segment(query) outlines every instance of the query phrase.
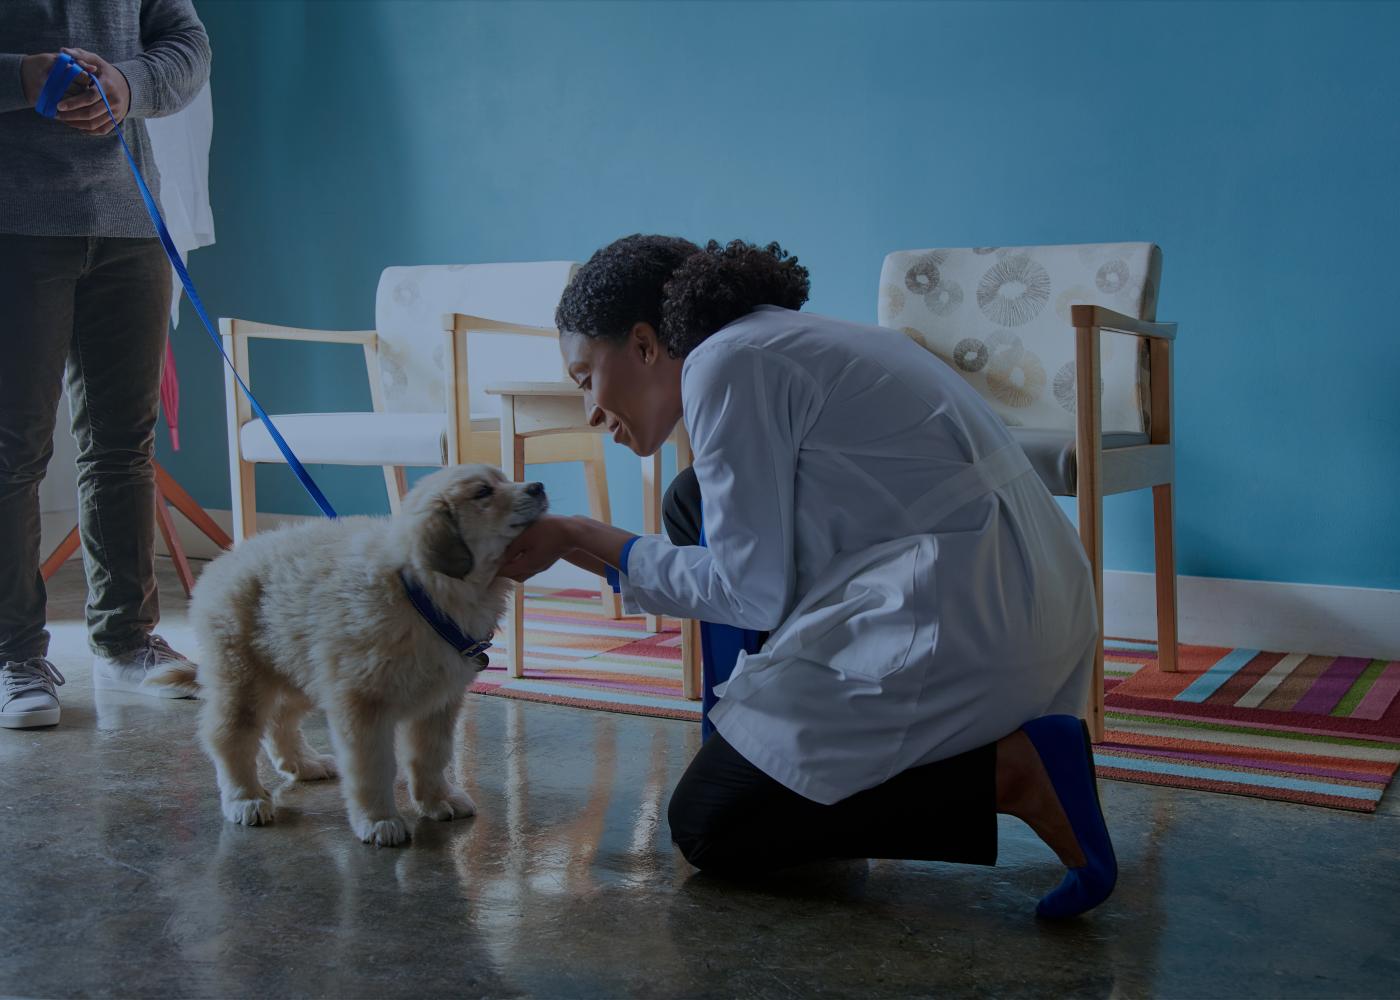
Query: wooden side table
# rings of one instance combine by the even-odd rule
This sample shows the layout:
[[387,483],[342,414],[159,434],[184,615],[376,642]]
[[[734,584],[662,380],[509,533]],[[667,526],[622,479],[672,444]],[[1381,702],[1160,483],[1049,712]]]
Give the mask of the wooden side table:
[[[553,434],[587,432],[602,433],[604,429],[589,426],[583,404],[583,391],[571,382],[501,382],[488,386],[486,391],[501,398],[500,435],[504,471],[515,482],[524,482],[524,443],[527,438]],[[659,453],[641,459],[644,494],[644,531],[649,534],[661,532],[662,459]],[[683,689],[686,699],[700,700],[700,650],[698,622],[688,620],[681,621]],[[508,667],[512,677],[523,677],[524,619],[524,587],[518,584],[512,588],[508,617]],[[683,425],[679,425],[671,440],[677,447],[678,471],[691,465],[692,453]],[[647,628],[653,633],[661,630],[660,617],[647,615]]]

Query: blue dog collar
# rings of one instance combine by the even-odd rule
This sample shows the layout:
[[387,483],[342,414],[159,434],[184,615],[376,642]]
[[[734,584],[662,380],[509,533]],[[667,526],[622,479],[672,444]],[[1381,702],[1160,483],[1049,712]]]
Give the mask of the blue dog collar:
[[464,658],[477,660],[480,667],[485,668],[489,662],[484,652],[493,645],[489,640],[476,640],[465,632],[449,617],[436,607],[422,587],[402,569],[399,574],[408,598],[423,619]]

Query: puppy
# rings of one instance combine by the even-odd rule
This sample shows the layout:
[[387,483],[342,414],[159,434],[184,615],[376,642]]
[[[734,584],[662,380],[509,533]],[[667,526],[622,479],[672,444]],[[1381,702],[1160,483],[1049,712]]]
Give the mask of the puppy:
[[[513,484],[496,468],[460,465],[425,476],[405,498],[402,513],[388,518],[350,517],[302,524],[256,536],[215,560],[200,577],[191,608],[202,654],[197,671],[203,699],[200,738],[216,769],[223,814],[231,822],[255,826],[273,821],[273,805],[256,772],[259,740],[277,770],[303,782],[341,776],[351,829],[365,842],[389,847],[408,840],[408,829],[394,802],[396,728],[405,740],[410,795],[421,814],[440,821],[474,814],[474,804],[445,774],[464,691],[480,667],[460,654],[422,618],[408,599],[401,570],[418,583],[438,608],[474,639],[489,639],[504,612],[510,581],[495,579],[507,543],[548,508],[542,484]],[[319,754],[303,739],[299,722],[313,706],[326,711],[335,757]]]

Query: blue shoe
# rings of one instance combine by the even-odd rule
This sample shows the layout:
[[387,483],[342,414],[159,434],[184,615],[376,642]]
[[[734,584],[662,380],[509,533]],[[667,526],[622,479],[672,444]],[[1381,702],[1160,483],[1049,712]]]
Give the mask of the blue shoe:
[[1106,900],[1116,884],[1117,866],[1114,850],[1100,806],[1088,729],[1080,719],[1067,715],[1054,715],[1035,719],[1022,727],[1037,750],[1086,860],[1084,867],[1070,868],[1060,886],[1040,900],[1036,910],[1037,916],[1054,919],[1078,916]]

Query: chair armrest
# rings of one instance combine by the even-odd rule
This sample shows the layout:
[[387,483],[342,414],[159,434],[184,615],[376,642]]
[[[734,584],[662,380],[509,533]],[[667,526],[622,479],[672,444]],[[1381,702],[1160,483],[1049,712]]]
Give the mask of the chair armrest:
[[496,332],[511,333],[547,337],[558,337],[558,330],[552,327],[539,327],[512,323],[460,313],[447,313],[442,315],[442,327],[445,333]]
[[227,418],[230,429],[230,453],[236,456],[238,447],[237,428],[254,417],[249,402],[240,393],[235,382],[234,373],[247,385],[251,383],[249,341],[254,338],[290,341],[341,344],[361,347],[364,353],[373,409],[376,413],[383,410],[382,390],[380,386],[378,354],[378,337],[376,331],[339,331],[306,329],[220,317],[219,326],[225,352],[234,369],[224,375],[228,410]]
[[1097,305],[1073,305],[1070,309],[1075,330],[1076,410],[1076,433],[1080,467],[1080,495],[1100,496],[1102,489],[1100,453],[1102,448],[1100,334],[1107,331],[1136,336],[1146,340],[1150,363],[1149,373],[1150,444],[1170,446],[1173,439],[1171,424],[1171,346],[1176,336],[1177,324],[1142,321]]
[[558,331],[551,327],[539,327],[503,321],[467,314],[453,312],[442,314],[441,324],[446,340],[445,389],[448,407],[448,432],[449,461],[460,461],[465,445],[470,439],[470,416],[471,408],[468,389],[468,338],[471,333],[505,333],[557,339]]
[[575,384],[567,381],[557,382],[507,382],[493,383],[485,387],[485,391],[490,395],[549,396],[582,397],[585,392]]
[[1071,307],[1072,323],[1077,328],[1096,328],[1148,338],[1175,340],[1177,324],[1149,322],[1132,318],[1097,305],[1074,305]]
[[221,335],[228,337],[237,337],[348,344],[377,348],[377,334],[375,330],[359,331],[339,331],[304,329],[222,317],[219,322]]

